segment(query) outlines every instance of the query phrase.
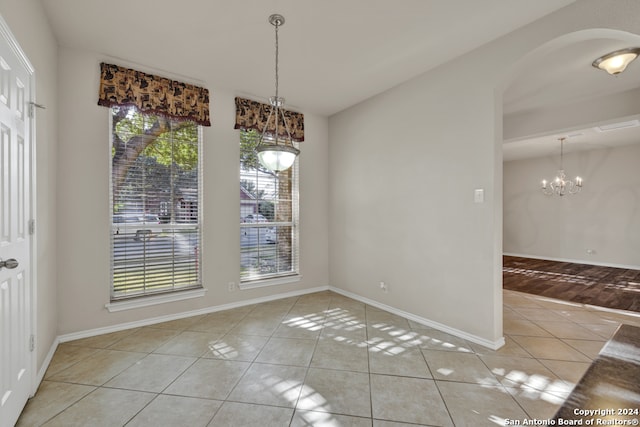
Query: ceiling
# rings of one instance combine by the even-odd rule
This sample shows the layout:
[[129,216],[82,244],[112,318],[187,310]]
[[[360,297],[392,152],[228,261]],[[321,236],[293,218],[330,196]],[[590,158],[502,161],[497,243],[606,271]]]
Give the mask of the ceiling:
[[529,158],[560,154],[560,147],[559,138],[566,138],[564,142],[564,153],[566,154],[574,152],[609,148],[640,143],[640,114],[636,118],[628,119],[607,124],[613,128],[594,126],[566,132],[555,132],[548,135],[533,137],[528,137],[512,141],[505,141],[503,145],[503,157],[504,161],[520,160]]
[[205,82],[215,90],[223,90],[265,99],[274,93],[275,28],[267,22],[270,14],[281,13],[287,22],[280,29],[280,92],[291,108],[329,116],[525,25],[570,3],[574,0],[317,0],[113,0],[106,2],[95,0],[41,0],[59,44],[107,55],[160,72],[165,71],[194,82]]
[[[524,115],[539,112],[548,108],[561,107],[574,110],[580,108],[581,104],[597,105],[602,98],[618,97],[623,104],[623,93],[640,88],[640,60],[631,63],[625,72],[617,76],[612,76],[591,66],[595,59],[607,53],[632,46],[640,46],[640,37],[627,34],[616,39],[606,38],[598,38],[575,42],[535,58],[527,64],[526,70],[520,73],[505,92],[503,98],[503,109],[506,121],[510,115]],[[605,148],[640,143],[640,111],[630,108],[631,114],[614,119],[608,118],[601,122],[587,123],[583,128],[556,129],[534,137],[526,135],[506,141],[503,146],[503,157],[505,161],[560,154],[558,138],[565,137],[565,153]],[[603,125],[610,129],[603,131],[597,127]]]
[[[274,94],[274,29],[267,21],[271,13],[283,14],[287,22],[280,29],[280,95],[285,97],[289,108],[326,116],[334,114],[570,4],[575,0],[347,0],[154,0],[111,0],[107,3],[95,0],[41,0],[59,45],[96,52],[144,70],[203,84],[216,90],[263,100]],[[604,94],[640,87],[640,65],[615,79],[589,66],[596,57],[615,48],[628,47],[619,40],[599,40],[548,53],[548,61],[534,63],[510,86],[504,96],[504,114],[518,114],[561,102],[586,100]],[[519,139],[505,144],[505,160],[509,155],[506,146],[517,156],[545,155],[558,149],[554,137],[540,140]],[[591,135],[596,146],[604,134]],[[537,140],[538,150],[530,149]]]

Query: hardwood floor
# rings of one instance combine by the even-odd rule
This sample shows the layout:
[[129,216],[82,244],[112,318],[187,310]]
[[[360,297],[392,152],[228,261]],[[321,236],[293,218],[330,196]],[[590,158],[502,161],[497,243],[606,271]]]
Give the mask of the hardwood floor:
[[640,270],[597,266],[591,265],[508,256],[503,256],[503,288],[538,295],[579,303],[617,309],[640,312]]

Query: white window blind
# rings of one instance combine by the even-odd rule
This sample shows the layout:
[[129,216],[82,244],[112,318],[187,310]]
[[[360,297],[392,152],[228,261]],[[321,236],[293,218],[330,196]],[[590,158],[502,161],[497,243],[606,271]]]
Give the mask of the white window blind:
[[111,164],[112,180],[111,184],[112,300],[201,287],[200,267],[201,145],[201,128],[193,122],[173,120],[139,112],[133,108],[112,107],[111,133],[112,139]]
[[258,131],[241,131],[240,186],[240,241],[241,247],[240,276],[241,282],[248,282],[294,275],[299,273],[298,210],[298,161],[288,170],[275,174],[262,168],[257,159],[255,150],[259,137]]

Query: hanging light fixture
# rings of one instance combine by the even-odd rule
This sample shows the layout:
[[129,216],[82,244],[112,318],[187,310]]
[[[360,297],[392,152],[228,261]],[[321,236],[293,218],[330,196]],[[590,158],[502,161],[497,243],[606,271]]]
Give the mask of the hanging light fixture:
[[593,67],[603,70],[612,75],[616,75],[622,73],[630,63],[640,55],[640,48],[628,48],[615,51],[607,54],[595,60],[592,64]]
[[582,178],[576,176],[575,181],[567,180],[563,167],[563,144],[566,137],[559,138],[561,147],[560,162],[560,168],[555,179],[550,182],[546,180],[542,180],[542,190],[545,195],[554,195],[563,196],[566,194],[575,194],[581,191],[583,183]]
[[[290,128],[287,122],[283,108],[285,99],[279,96],[279,70],[278,66],[279,52],[279,47],[278,30],[285,22],[284,16],[277,14],[273,14],[269,17],[269,21],[275,28],[275,96],[269,98],[271,109],[256,149],[257,155],[260,162],[264,167],[276,173],[283,171],[291,167],[300,151],[293,146]],[[267,133],[267,128],[273,116],[275,123],[275,133]],[[283,122],[280,126],[280,118]]]

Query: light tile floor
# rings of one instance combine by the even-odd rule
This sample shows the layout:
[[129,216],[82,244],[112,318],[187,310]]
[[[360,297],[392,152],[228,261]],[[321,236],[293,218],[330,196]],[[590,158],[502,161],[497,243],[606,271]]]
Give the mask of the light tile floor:
[[497,352],[329,291],[259,304],[60,344],[37,394],[28,403],[17,426],[253,426],[490,426],[503,425],[506,419],[546,419],[552,416],[621,321],[640,326],[638,314],[604,311],[511,291],[504,291],[504,330],[506,345]]

